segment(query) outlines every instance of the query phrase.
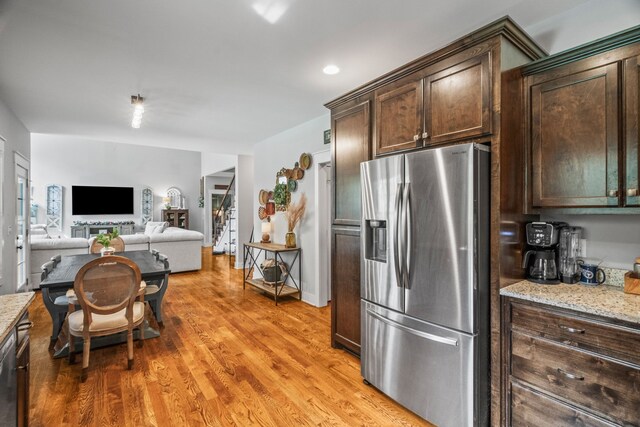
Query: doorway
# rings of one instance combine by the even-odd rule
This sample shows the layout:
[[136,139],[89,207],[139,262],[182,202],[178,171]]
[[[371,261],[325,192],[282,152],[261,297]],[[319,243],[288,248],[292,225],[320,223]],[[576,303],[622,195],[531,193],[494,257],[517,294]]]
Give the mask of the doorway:
[[29,204],[29,161],[19,153],[15,153],[16,210],[15,223],[15,227],[16,239],[15,243],[17,264],[16,275],[16,292],[21,292],[26,290],[28,274],[29,259],[28,240],[28,233],[30,213]]
[[316,232],[315,260],[317,266],[315,279],[318,284],[318,288],[316,305],[321,307],[326,306],[331,299],[331,219],[332,208],[331,185],[333,176],[330,151],[326,150],[321,152],[313,154],[316,165],[315,170],[315,191],[317,196],[315,203],[315,212],[317,213]]

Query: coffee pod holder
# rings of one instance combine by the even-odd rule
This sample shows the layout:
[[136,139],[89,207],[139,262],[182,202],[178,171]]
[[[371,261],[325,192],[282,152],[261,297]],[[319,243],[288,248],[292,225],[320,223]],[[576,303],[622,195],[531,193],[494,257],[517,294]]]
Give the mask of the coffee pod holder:
[[633,272],[627,272],[624,277],[624,293],[635,294],[640,295],[640,276]]

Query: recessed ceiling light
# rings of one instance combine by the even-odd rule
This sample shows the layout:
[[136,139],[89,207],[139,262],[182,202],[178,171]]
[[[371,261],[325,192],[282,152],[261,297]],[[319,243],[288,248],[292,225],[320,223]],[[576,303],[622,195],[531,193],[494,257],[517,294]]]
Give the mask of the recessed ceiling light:
[[340,68],[335,65],[331,64],[329,65],[328,65],[323,68],[323,72],[328,75],[334,75],[340,72]]

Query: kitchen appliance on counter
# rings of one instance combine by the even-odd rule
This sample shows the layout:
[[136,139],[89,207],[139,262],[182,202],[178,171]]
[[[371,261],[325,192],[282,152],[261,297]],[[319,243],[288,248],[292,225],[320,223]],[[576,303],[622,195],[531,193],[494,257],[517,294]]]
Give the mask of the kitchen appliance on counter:
[[488,423],[489,267],[489,203],[490,157],[488,147],[475,144],[464,144],[378,159],[361,164],[362,199],[362,263],[361,300],[362,334],[361,373],[365,380],[418,415],[440,426],[482,426]]
[[543,284],[559,284],[559,269],[558,246],[560,230],[569,224],[562,222],[533,222],[526,224],[526,231],[527,243],[529,247],[523,258],[523,262],[522,267],[526,270],[527,279],[533,282]]
[[558,248],[559,270],[559,278],[562,283],[574,284],[580,280],[580,267],[579,263],[580,251],[580,241],[582,234],[582,227],[566,226],[560,229]]

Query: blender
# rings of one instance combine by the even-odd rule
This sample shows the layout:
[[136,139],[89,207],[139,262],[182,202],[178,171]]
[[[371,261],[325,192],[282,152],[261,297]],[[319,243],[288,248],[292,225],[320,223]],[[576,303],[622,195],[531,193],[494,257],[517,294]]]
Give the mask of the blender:
[[582,234],[582,228],[568,226],[560,229],[558,252],[559,250],[559,270],[560,282],[570,284],[577,283],[580,279],[580,268],[579,264],[580,250],[580,241]]

